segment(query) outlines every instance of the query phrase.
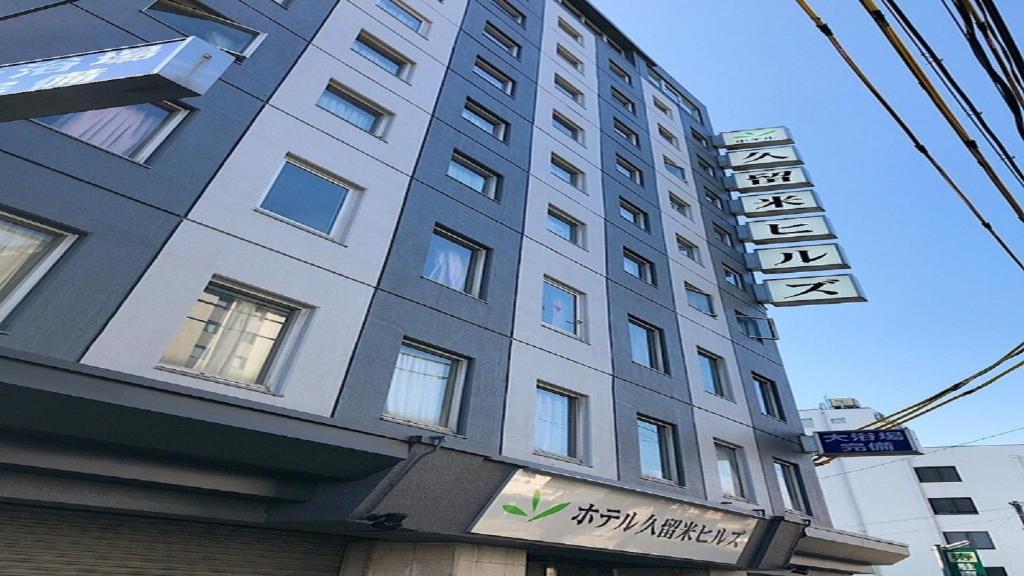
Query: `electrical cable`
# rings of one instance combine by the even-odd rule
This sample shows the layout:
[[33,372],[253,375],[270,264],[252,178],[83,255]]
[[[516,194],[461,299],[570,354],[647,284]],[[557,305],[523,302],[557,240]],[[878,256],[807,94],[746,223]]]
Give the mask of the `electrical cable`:
[[866,87],[895,121],[911,141],[916,149],[923,155],[968,208],[984,229],[989,233],[1002,249],[1020,269],[1024,272],[1024,263],[996,230],[979,209],[943,167],[931,154],[908,125],[847,52],[826,23],[816,13],[806,0],[795,0],[800,6],[819,30],[823,33],[840,55]]
[[962,0],[976,19],[978,28],[986,42],[990,52],[996,60],[1004,77],[1011,89],[1019,106],[1024,107],[1024,85],[1018,72],[1015,68],[1007,47],[1002,38],[994,32],[992,25],[989,21],[989,16],[982,5],[976,6],[969,0]]
[[1020,82],[1024,76],[1024,58],[1011,32],[1005,22],[994,0],[980,0],[982,8],[992,22],[996,30],[997,35],[1001,38],[1004,51],[1012,66],[1016,69],[1018,82]]

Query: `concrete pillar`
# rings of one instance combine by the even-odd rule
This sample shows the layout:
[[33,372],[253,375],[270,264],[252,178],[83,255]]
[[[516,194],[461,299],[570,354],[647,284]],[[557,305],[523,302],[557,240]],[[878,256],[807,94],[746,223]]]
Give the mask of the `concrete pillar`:
[[526,576],[526,550],[457,543],[407,543],[385,542],[360,542],[347,545],[339,576]]

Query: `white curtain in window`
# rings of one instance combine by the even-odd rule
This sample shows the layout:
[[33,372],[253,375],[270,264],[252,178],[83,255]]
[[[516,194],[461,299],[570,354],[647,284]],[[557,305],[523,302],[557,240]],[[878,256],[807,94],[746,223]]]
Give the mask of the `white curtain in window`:
[[169,111],[153,104],[140,104],[121,107],[87,111],[39,118],[39,121],[65,133],[121,155],[132,157],[141,148],[169,115]]
[[399,355],[386,402],[386,414],[408,420],[440,426],[448,425],[444,420],[444,408],[452,366],[452,361],[404,345]]
[[448,246],[438,247],[432,251],[431,260],[428,264],[426,278],[458,290],[464,290],[469,270],[471,256],[466,249],[461,250],[452,244]]
[[318,104],[324,109],[368,132],[372,132],[377,121],[378,117],[346,96],[336,93],[329,89],[321,95]]
[[538,387],[536,396],[537,402],[535,428],[535,448],[554,454],[569,456],[571,399],[566,396]]
[[198,371],[208,374],[217,375],[234,380],[254,383],[258,380],[264,364],[269,354],[269,347],[264,348],[258,340],[257,336],[262,331],[269,309],[261,307],[255,302],[238,299],[234,299],[228,302],[223,321],[212,340],[207,344],[207,352],[195,366]]
[[31,228],[0,218],[0,300],[10,293],[24,277],[48,251],[56,238],[55,234]]

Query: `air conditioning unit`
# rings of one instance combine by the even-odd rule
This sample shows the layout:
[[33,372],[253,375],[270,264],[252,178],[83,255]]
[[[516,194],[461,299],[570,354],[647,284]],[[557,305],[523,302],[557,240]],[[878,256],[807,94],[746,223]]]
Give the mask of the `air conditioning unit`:
[[833,398],[829,400],[830,406],[834,409],[847,409],[860,408],[861,406],[858,400],[854,398]]

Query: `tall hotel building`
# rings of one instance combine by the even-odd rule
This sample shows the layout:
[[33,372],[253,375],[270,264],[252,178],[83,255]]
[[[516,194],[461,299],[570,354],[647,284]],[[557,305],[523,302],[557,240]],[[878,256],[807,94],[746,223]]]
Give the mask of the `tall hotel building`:
[[812,466],[798,442],[802,425],[762,306],[755,301],[704,105],[584,0],[569,0],[21,0],[0,6],[0,62],[10,63],[196,35],[235,56],[229,70],[203,96],[1,123],[0,138],[0,574],[458,576],[850,574],[897,561],[907,553],[902,545],[833,529]]

